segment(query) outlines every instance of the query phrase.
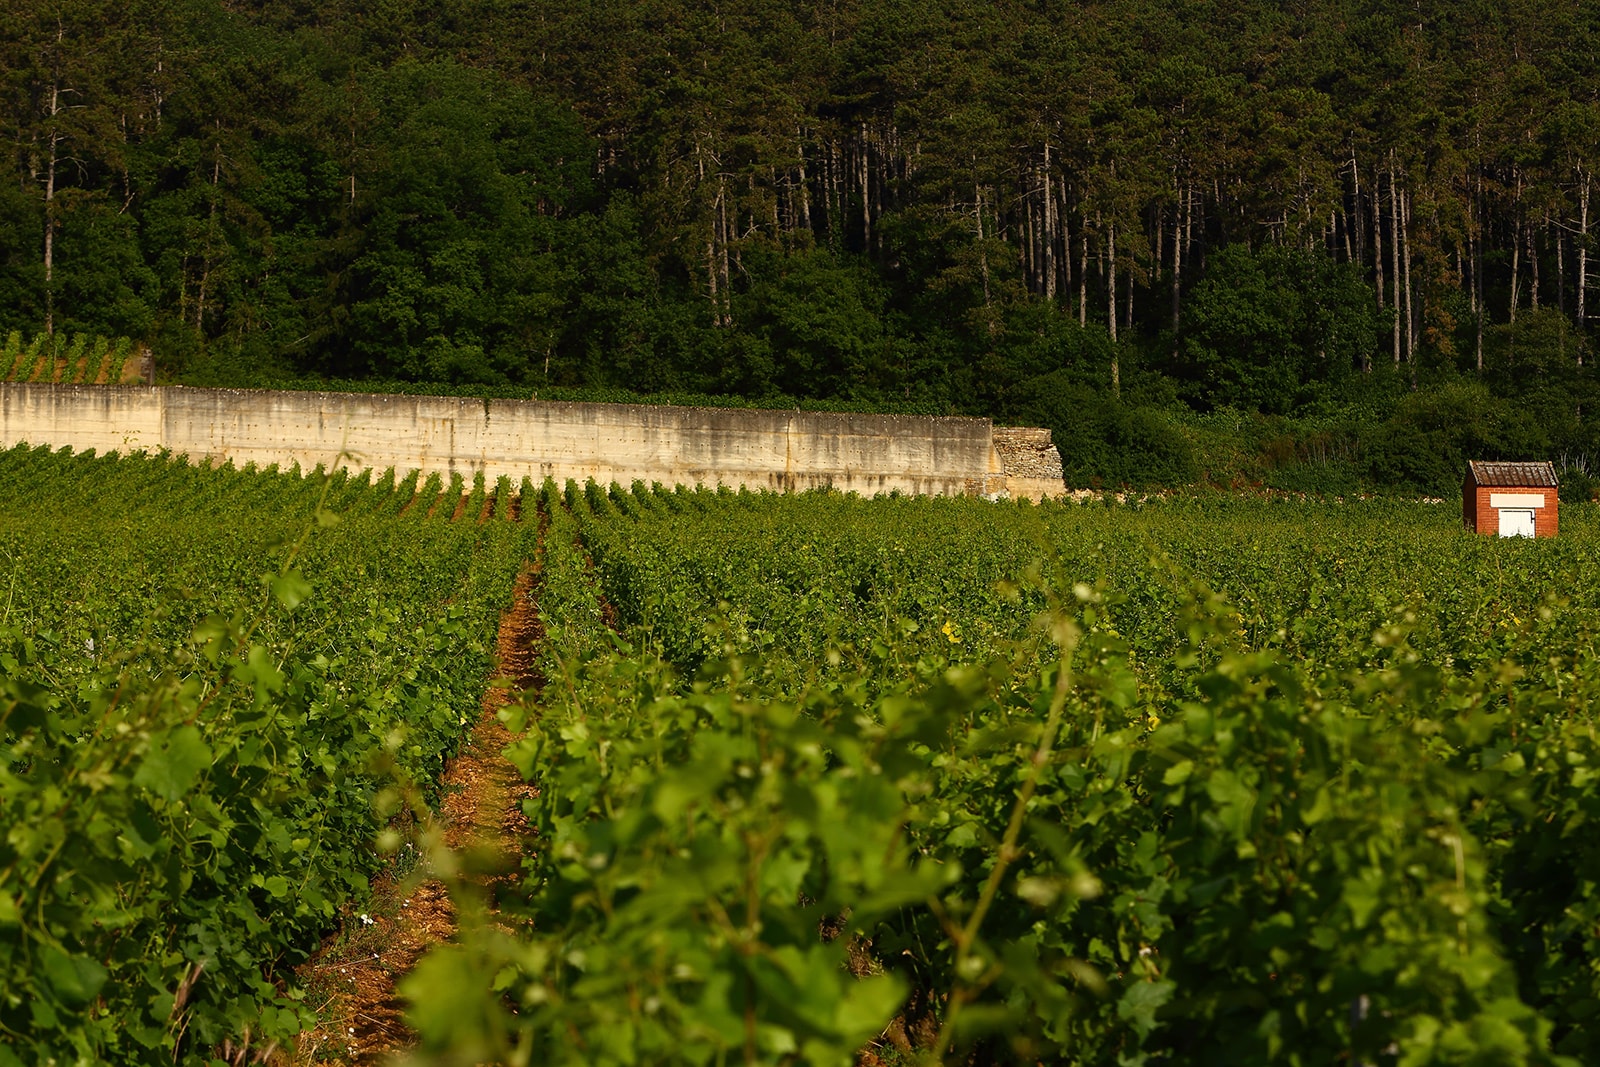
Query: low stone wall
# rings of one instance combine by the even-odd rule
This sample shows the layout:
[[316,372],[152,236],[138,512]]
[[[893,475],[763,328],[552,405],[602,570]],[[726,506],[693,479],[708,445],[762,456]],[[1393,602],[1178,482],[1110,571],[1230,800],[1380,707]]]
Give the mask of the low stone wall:
[[1065,493],[1063,466],[1059,452],[1053,443],[1051,430],[1039,428],[998,427],[992,430],[993,445],[1006,476],[1008,494],[1014,498],[1027,498],[1036,501],[1046,496],[1055,497]]
[[105,451],[169,450],[200,461],[383,469],[558,480],[726,486],[785,491],[827,487],[869,495],[894,491],[926,495],[1030,495],[1063,490],[1060,471],[1047,431],[994,430],[987,419],[448,398],[396,395],[0,382],[0,444],[9,447],[20,442]]

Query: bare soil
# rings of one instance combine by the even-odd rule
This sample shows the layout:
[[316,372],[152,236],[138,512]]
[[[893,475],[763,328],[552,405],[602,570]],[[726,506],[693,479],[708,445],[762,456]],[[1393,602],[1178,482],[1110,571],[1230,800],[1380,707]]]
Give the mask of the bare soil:
[[[396,992],[397,983],[431,947],[451,940],[457,932],[456,912],[446,885],[415,865],[407,872],[404,856],[374,886],[368,912],[347,917],[344,930],[300,970],[300,977],[312,994],[321,1022],[302,1037],[288,1062],[295,1064],[377,1065],[412,1046],[415,1037],[404,1024],[405,1005]],[[521,800],[536,793],[501,753],[514,738],[494,714],[520,692],[540,687],[534,651],[544,635],[534,599],[538,573],[530,568],[517,578],[514,606],[502,619],[497,638],[498,669],[482,697],[480,718],[443,776],[444,799],[438,817],[444,843],[493,902],[496,889],[514,884],[524,851],[531,846],[531,833],[521,810]]]

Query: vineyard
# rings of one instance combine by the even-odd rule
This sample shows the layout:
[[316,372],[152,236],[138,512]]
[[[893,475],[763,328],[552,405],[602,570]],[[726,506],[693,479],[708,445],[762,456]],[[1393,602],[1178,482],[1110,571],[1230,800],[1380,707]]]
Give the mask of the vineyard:
[[0,381],[53,382],[71,384],[129,384],[143,381],[143,372],[132,341],[127,338],[112,339],[80,333],[56,336],[40,333],[27,341],[19,331],[12,330],[0,344]]
[[506,605],[528,534],[510,519],[511,486],[299,476],[299,472],[203,471],[167,457],[120,459],[15,448],[0,459],[0,561],[4,564],[5,606],[0,615],[0,728],[6,749],[0,779],[5,835],[0,848],[0,1064],[171,1062],[176,1048],[195,1063],[242,1033],[286,1042],[313,1021],[310,1008],[287,978],[347,905],[362,898],[381,859],[372,842],[393,812],[397,782],[429,790],[478,707],[497,618]]
[[[502,709],[511,761],[537,791],[520,805],[534,836],[511,888],[404,978],[420,1062],[584,1063],[1537,1064],[1600,1061],[1600,734],[1595,729],[1600,513],[1569,506],[1559,540],[1472,538],[1449,504],[1179,498],[1125,505],[747,493],[267,472],[19,449],[0,455],[0,558],[5,561],[0,877],[0,1063],[207,1062],[247,1029],[289,1054],[317,1016],[293,970],[367,898],[407,796],[432,805],[491,674],[494,631],[523,569],[542,624],[536,689]],[[474,889],[436,857],[438,872],[465,899]]]

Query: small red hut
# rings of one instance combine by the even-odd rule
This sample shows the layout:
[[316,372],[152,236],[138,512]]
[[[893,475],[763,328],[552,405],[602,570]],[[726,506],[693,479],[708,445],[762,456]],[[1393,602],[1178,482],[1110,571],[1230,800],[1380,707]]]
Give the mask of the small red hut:
[[1553,466],[1550,462],[1503,462],[1469,461],[1464,487],[1464,521],[1468,530],[1486,535],[1506,537],[1554,537],[1558,528],[1558,485]]

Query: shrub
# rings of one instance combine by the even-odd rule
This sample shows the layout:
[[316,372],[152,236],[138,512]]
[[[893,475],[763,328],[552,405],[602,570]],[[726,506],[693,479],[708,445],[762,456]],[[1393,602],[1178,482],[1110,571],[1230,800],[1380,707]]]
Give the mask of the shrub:
[[1019,410],[1024,417],[1050,429],[1061,457],[1066,484],[1078,487],[1167,487],[1191,483],[1198,479],[1198,468],[1189,442],[1162,410],[1125,403],[1072,380],[1063,370],[1030,380],[1020,391]]

